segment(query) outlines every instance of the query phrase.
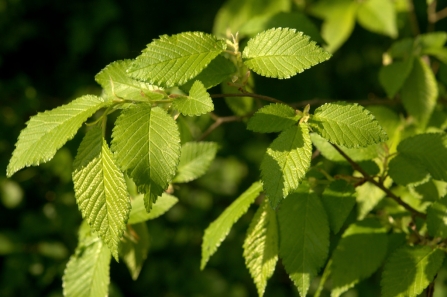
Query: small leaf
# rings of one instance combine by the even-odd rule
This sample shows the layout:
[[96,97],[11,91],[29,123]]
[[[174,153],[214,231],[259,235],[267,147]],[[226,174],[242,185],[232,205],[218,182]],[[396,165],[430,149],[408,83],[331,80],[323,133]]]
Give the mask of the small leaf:
[[331,269],[333,281],[333,288],[331,297],[337,297],[360,281],[369,277],[380,267],[385,258],[387,251],[388,238],[385,229],[380,222],[375,219],[367,219],[353,224],[346,230],[333,253],[333,260]]
[[327,214],[330,226],[334,234],[338,233],[344,222],[348,216],[354,206],[356,202],[355,197],[355,188],[344,180],[336,180],[329,185],[324,191],[322,195],[322,202]]
[[301,124],[297,126],[293,126],[280,134],[272,143],[267,150],[261,164],[261,174],[264,185],[264,189],[272,207],[276,208],[283,198],[298,188],[300,182],[304,177],[310,165],[312,151],[312,147],[307,124]]
[[425,169],[424,165],[417,161],[412,159],[410,159],[401,154],[400,154],[395,157],[389,162],[389,175],[393,180],[395,182],[401,185],[416,185],[428,180],[430,176],[428,172]]
[[128,268],[130,273],[133,280],[137,279],[148,254],[150,242],[149,241],[149,235],[147,227],[145,223],[140,223],[138,224],[132,225],[132,232],[126,232],[122,242],[120,246],[120,256]]
[[432,71],[426,63],[420,58],[414,58],[414,61],[412,70],[404,84],[401,92],[402,102],[406,111],[418,121],[422,127],[425,127],[429,120],[437,101],[438,91],[436,80]]
[[64,296],[71,297],[83,296],[84,297],[104,297],[108,296],[108,289],[110,280],[109,275],[109,268],[111,255],[106,245],[97,237],[93,235],[88,230],[82,239],[81,236],[78,246],[75,251],[75,254],[70,257],[65,270],[63,278],[63,290]]
[[443,133],[429,133],[425,134],[420,134],[403,140],[397,147],[397,151],[411,161],[413,160],[417,161],[413,164],[419,164],[424,167],[433,178],[439,180],[447,181],[447,136]]
[[284,104],[275,103],[267,105],[258,110],[249,120],[247,125],[247,129],[256,132],[266,133],[275,132],[279,132],[285,130],[293,125],[297,123],[298,119],[294,109]]
[[256,285],[259,297],[263,296],[268,279],[273,275],[278,258],[278,247],[279,245],[278,230],[276,214],[268,204],[266,198],[263,203],[259,208],[251,222],[243,245],[245,262],[248,269]]
[[395,4],[388,0],[366,0],[368,1],[361,2],[358,9],[357,16],[359,23],[365,28],[373,32],[386,35],[396,39],[398,33],[397,28],[396,15],[395,8]]
[[73,180],[76,200],[83,217],[86,219],[93,230],[98,233],[104,243],[106,243],[115,259],[118,260],[118,245],[123,234],[130,210],[130,203],[129,196],[123,174],[118,168],[109,149],[107,144],[103,138],[101,127],[95,126],[87,132],[79,147],[78,152],[73,164],[74,169],[73,174]]
[[391,64],[384,66],[380,69],[379,76],[379,80],[381,84],[385,90],[389,98],[393,98],[396,94],[402,87],[405,81],[409,75],[412,70],[414,58],[410,58],[402,61],[396,61]]
[[314,131],[332,143],[344,146],[348,148],[365,147],[369,145],[386,141],[388,138],[386,133],[379,124],[372,114],[368,110],[357,104],[349,104],[345,102],[339,102],[335,103],[328,103],[321,106],[315,110],[314,114],[309,121],[309,124]]
[[228,234],[235,222],[247,211],[249,207],[259,195],[262,190],[262,185],[260,182],[256,182],[235,200],[215,221],[210,224],[206,230],[203,238],[202,249],[201,270],[203,270],[210,257],[217,251],[217,249]]
[[427,246],[404,246],[394,252],[388,259],[385,265],[381,283],[382,287],[382,297],[416,297],[432,282],[442,264],[444,257],[444,252],[438,249]]
[[31,118],[27,123],[27,127],[21,131],[14,151],[7,168],[7,176],[9,177],[22,168],[34,165],[38,165],[42,162],[47,162],[52,159],[58,149],[62,147],[65,143],[73,137],[84,122],[98,110],[109,105],[110,102],[105,101],[101,98],[91,95],[87,95],[76,99],[68,104],[58,107],[52,110],[39,113]]
[[214,106],[210,96],[206,90],[203,84],[199,81],[195,81],[190,90],[189,96],[183,96],[178,98],[174,100],[173,105],[174,108],[184,115],[189,116],[199,116],[206,113],[210,112],[214,110]]
[[435,202],[427,209],[427,227],[430,235],[434,237],[440,237],[443,239],[447,239],[447,197],[445,197]]
[[132,61],[130,60],[124,60],[111,63],[102,70],[95,76],[95,80],[103,87],[106,93],[110,96],[137,101],[159,100],[163,99],[164,95],[156,91],[160,89],[159,87],[153,86],[147,83],[135,80],[128,76],[126,70],[130,65]]
[[164,192],[157,200],[153,205],[151,211],[147,212],[144,205],[144,195],[139,195],[132,200],[132,208],[129,217],[128,224],[136,224],[157,218],[165,213],[173,206],[178,202],[178,199],[175,197]]
[[145,206],[147,211],[150,211],[152,205],[168,186],[174,176],[180,155],[180,141],[178,129],[175,120],[159,107],[152,108],[147,104],[138,104],[123,110],[121,114],[116,121],[112,136],[112,149],[115,153],[115,157],[120,168],[128,173],[138,187],[139,192],[146,193],[145,198]]
[[215,157],[218,147],[217,143],[211,142],[188,142],[182,146],[180,161],[177,168],[177,174],[173,180],[173,182],[178,183],[182,183],[191,181],[198,178],[204,174],[208,169]]
[[250,69],[262,76],[278,78],[280,79],[289,78],[313,66],[329,59],[331,55],[318,46],[313,41],[309,41],[309,37],[300,32],[296,32],[296,30],[287,28],[275,28],[260,33],[255,37],[249,40],[247,46],[244,48],[243,55],[244,64]]
[[223,40],[219,40],[212,35],[199,32],[186,32],[170,36],[164,35],[158,39],[147,45],[142,54],[136,58],[127,71],[133,78],[145,80],[152,84],[170,87],[183,84],[197,75],[215,58],[226,49],[226,45]]
[[286,198],[279,209],[278,214],[280,237],[280,246],[279,253],[286,270],[292,280],[297,287],[301,296],[306,296],[312,278],[317,275],[318,271],[323,265],[327,257],[329,246],[329,226],[324,208],[316,194],[310,191],[307,184],[302,184],[297,192],[293,193]]

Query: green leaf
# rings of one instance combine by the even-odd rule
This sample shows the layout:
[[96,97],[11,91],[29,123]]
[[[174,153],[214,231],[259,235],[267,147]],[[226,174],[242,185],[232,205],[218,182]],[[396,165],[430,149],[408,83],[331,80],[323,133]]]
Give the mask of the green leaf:
[[427,227],[430,235],[434,237],[440,237],[443,239],[447,239],[447,197],[443,197],[443,198],[435,202],[428,208],[427,213]]
[[318,271],[324,264],[328,253],[329,245],[329,226],[324,208],[320,201],[318,196],[309,189],[307,183],[300,186],[297,192],[293,193],[286,198],[279,209],[278,214],[280,237],[280,245],[279,254],[289,276],[297,287],[301,296],[306,296],[312,278],[317,275]]
[[225,210],[217,219],[210,224],[206,230],[203,238],[202,249],[201,270],[203,270],[210,257],[217,251],[217,249],[228,234],[231,228],[236,221],[247,211],[249,207],[259,195],[262,190],[262,183],[258,182],[255,182],[228,207]]
[[394,3],[388,0],[369,0],[360,2],[359,7],[357,13],[358,22],[366,29],[376,33],[383,34],[391,37],[396,38],[398,33],[396,20],[396,16],[395,7]]
[[209,65],[204,69],[195,77],[184,84],[180,88],[186,92],[189,93],[192,86],[197,80],[203,83],[203,84],[207,90],[219,84],[227,79],[232,75],[236,73],[237,70],[233,62],[219,54],[215,59],[211,61]]
[[120,246],[120,256],[128,268],[130,273],[133,280],[137,279],[148,254],[150,243],[149,239],[149,235],[147,227],[145,223],[140,223],[138,224],[132,225],[132,232],[126,232],[122,242]]
[[315,110],[314,115],[309,119],[309,124],[314,131],[332,143],[350,148],[366,147],[366,146],[386,141],[388,138],[386,133],[371,113],[363,107],[357,104],[349,104],[345,102],[338,102],[334,103],[328,103],[321,106]]
[[290,10],[291,6],[291,2],[288,0],[248,0],[244,1],[236,0],[227,0],[223,6],[219,10],[215,18],[213,33],[218,36],[223,37],[228,37],[228,32],[235,34],[240,31],[241,26],[246,25],[244,24],[255,16],[272,15],[282,11],[286,12]]
[[182,183],[191,181],[198,178],[204,174],[205,174],[215,157],[218,147],[217,143],[211,142],[188,142],[182,146],[180,161],[177,170],[177,174],[173,180],[173,182],[178,183]]
[[387,253],[388,238],[385,229],[380,222],[375,219],[366,219],[362,221],[354,223],[345,231],[333,254],[333,260],[331,269],[333,284],[332,297],[337,297],[360,281],[369,277],[379,268],[384,260]]
[[173,206],[179,201],[175,196],[170,195],[164,192],[157,200],[153,205],[151,210],[147,213],[144,203],[144,195],[139,195],[132,200],[132,208],[129,217],[128,224],[136,224],[157,218],[165,213]]
[[186,32],[170,36],[164,35],[150,43],[140,56],[138,56],[128,69],[128,73],[133,77],[137,79],[147,80],[150,83],[170,87],[183,84],[197,75],[215,58],[226,49],[226,45],[223,40],[219,40],[214,36],[200,32]]
[[7,176],[9,177],[22,168],[34,165],[38,165],[42,162],[47,162],[52,159],[58,149],[62,147],[65,143],[73,137],[84,122],[98,110],[110,104],[97,96],[87,95],[76,99],[65,105],[56,108],[52,110],[39,113],[31,118],[27,123],[27,127],[21,131],[14,151],[7,168]]
[[425,169],[424,165],[417,161],[412,159],[410,159],[401,154],[400,154],[395,157],[389,162],[389,175],[393,180],[395,182],[401,185],[414,185],[419,184],[427,180],[430,176],[429,174]]
[[275,28],[260,33],[255,37],[249,40],[247,46],[244,48],[243,55],[244,64],[250,69],[262,76],[278,78],[280,79],[289,78],[313,66],[329,59],[331,55],[318,46],[313,41],[309,41],[309,37],[300,32],[296,32],[296,29],[282,28]]
[[175,120],[159,107],[150,108],[152,106],[145,104],[138,104],[125,109],[117,119],[112,134],[112,149],[115,153],[116,160],[122,170],[127,172],[138,187],[139,191],[146,193],[145,198],[145,206],[147,211],[150,211],[152,205],[168,186],[174,176],[180,155],[180,141],[178,129]]
[[442,264],[444,257],[444,252],[438,249],[427,246],[404,246],[393,253],[385,265],[381,283],[382,287],[382,297],[413,297],[417,296],[431,283]]
[[[357,187],[356,188],[357,195],[356,197],[358,213],[357,218],[359,220],[363,220],[371,210],[373,210],[376,205],[385,197],[385,193],[380,189],[376,186],[371,183],[367,182],[362,185]],[[392,182],[391,178],[386,178],[383,184],[387,187],[391,186]]]
[[391,57],[394,58],[400,58],[405,60],[407,59],[411,59],[415,56],[417,56],[417,52],[415,49],[415,43],[413,38],[403,38],[393,43],[390,48],[388,52]]
[[413,66],[412,70],[404,84],[401,92],[402,102],[407,112],[417,120],[422,127],[425,127],[429,120],[437,101],[438,91],[436,80],[433,73],[427,64],[420,58],[414,58]]
[[354,206],[356,202],[355,197],[356,193],[355,188],[344,180],[335,180],[325,189],[322,195],[322,202],[327,214],[328,218],[329,224],[334,234],[338,233],[343,224]]
[[403,155],[412,162],[414,160],[425,168],[434,179],[447,181],[447,136],[443,133],[429,133],[425,134],[421,134],[405,139],[398,145],[397,150],[399,153]]
[[210,96],[206,90],[202,82],[198,81],[195,81],[191,88],[188,96],[182,96],[174,100],[172,106],[184,115],[189,116],[199,116],[206,113],[210,112],[214,110],[214,106]]
[[393,98],[396,94],[402,87],[405,81],[409,75],[412,69],[414,59],[410,58],[402,61],[397,61],[385,66],[381,67],[379,74],[379,80],[381,84],[385,90],[389,98]]
[[275,213],[268,204],[267,199],[264,199],[263,203],[259,208],[251,222],[243,245],[245,262],[254,281],[258,291],[258,296],[263,296],[268,279],[273,275],[278,258],[278,248],[279,244],[277,218]]
[[123,174],[118,168],[115,162],[107,144],[102,135],[102,128],[97,125],[87,132],[79,147],[78,152],[73,164],[73,180],[76,200],[83,217],[86,219],[93,230],[98,233],[104,243],[106,243],[115,259],[118,260],[118,246],[126,225],[129,216],[130,206],[129,196]]
[[284,104],[275,103],[267,105],[258,110],[249,120],[247,125],[247,129],[256,132],[266,133],[275,132],[279,132],[285,130],[293,125],[297,123],[298,119],[299,119],[294,109]]
[[[312,142],[325,158],[331,161],[336,162],[347,162],[345,158],[325,139],[319,135],[315,133],[310,134]],[[373,159],[378,156],[379,149],[379,145],[376,144],[361,148],[348,148],[341,146],[338,147],[349,156],[353,160],[357,162],[360,161],[364,161]]]
[[156,90],[161,91],[159,87],[154,86],[147,83],[135,80],[128,76],[126,70],[132,62],[131,60],[123,60],[111,63],[102,70],[95,76],[95,80],[103,87],[106,93],[110,96],[137,101],[159,100],[163,99],[164,95]]
[[86,233],[83,239],[81,236],[78,246],[75,251],[75,254],[71,256],[64,271],[63,282],[63,292],[65,297],[95,297],[108,296],[108,288],[110,280],[109,275],[109,268],[111,255],[106,245],[97,237],[87,232]]
[[447,33],[445,32],[430,32],[432,33],[421,34],[418,36],[417,41],[418,43],[421,47],[421,54],[429,54],[429,53],[432,49],[439,48],[443,48],[443,47],[447,40]]
[[261,174],[264,185],[264,189],[273,208],[276,208],[283,198],[298,188],[300,182],[304,177],[310,165],[312,150],[312,146],[309,134],[308,126],[304,123],[297,126],[293,126],[280,134],[270,145],[265,154],[261,164]]

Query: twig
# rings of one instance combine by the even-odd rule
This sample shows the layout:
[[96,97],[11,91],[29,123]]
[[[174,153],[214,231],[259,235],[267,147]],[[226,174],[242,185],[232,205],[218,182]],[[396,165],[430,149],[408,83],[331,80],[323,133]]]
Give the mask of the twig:
[[280,100],[276,99],[272,97],[256,94],[255,93],[243,92],[244,93],[240,93],[220,94],[214,94],[210,95],[212,99],[213,98],[233,97],[250,97],[260,99],[266,101],[277,103],[288,104]]
[[334,148],[351,164],[352,168],[356,170],[362,174],[367,181],[373,184],[385,192],[386,195],[394,200],[415,216],[425,219],[426,215],[422,213],[415,209],[405,202],[398,196],[393,193],[381,183],[377,182],[376,180],[360,167],[360,165],[354,161],[343,151],[336,145],[331,143]]
[[239,121],[240,121],[245,117],[239,116],[234,116],[220,117],[212,113],[210,115],[215,122],[200,136],[199,141],[203,140],[217,128],[224,123]]
[[418,36],[420,33],[419,26],[416,14],[415,15],[414,5],[412,0],[408,0],[407,3],[408,3],[409,11],[410,25],[414,36]]

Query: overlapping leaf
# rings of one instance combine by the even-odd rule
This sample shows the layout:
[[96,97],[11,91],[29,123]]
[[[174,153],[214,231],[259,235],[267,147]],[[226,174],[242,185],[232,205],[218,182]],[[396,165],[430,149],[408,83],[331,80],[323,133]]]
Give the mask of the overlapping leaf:
[[427,209],[427,227],[430,235],[436,237],[440,237],[444,239],[447,238],[447,197],[445,197],[435,202]]
[[151,106],[146,104],[140,104],[128,108],[122,111],[116,122],[112,135],[112,149],[115,153],[116,160],[122,170],[127,171],[129,175],[137,185],[140,192],[146,193],[145,198],[145,206],[147,211],[150,211],[152,205],[167,187],[174,176],[180,155],[180,141],[178,129],[175,121],[162,109],[158,107],[151,108]]
[[133,280],[136,280],[138,277],[148,253],[150,244],[148,231],[145,223],[141,223],[132,225],[132,232],[126,232],[123,240],[120,246],[120,256],[128,268],[130,273]]
[[417,296],[431,283],[442,264],[444,257],[444,252],[438,249],[427,246],[405,246],[395,251],[387,261],[383,271],[381,284],[382,286],[382,297],[413,297]]
[[189,116],[199,116],[206,113],[210,112],[214,110],[214,106],[210,96],[206,90],[202,82],[198,81],[195,81],[191,88],[188,96],[183,96],[175,99],[172,106],[184,115]]
[[128,69],[128,73],[135,78],[145,80],[152,84],[170,87],[183,84],[197,75],[215,58],[226,49],[226,45],[223,40],[219,40],[214,36],[200,32],[186,32],[170,36],[164,35],[150,43],[140,56],[138,56]]
[[157,200],[153,205],[151,210],[147,213],[144,203],[144,195],[139,195],[132,200],[132,208],[129,217],[128,224],[135,224],[143,222],[157,218],[165,213],[173,206],[179,201],[175,196],[170,195],[164,192]]
[[208,169],[212,162],[215,157],[218,147],[217,143],[211,142],[188,142],[182,146],[180,161],[177,168],[177,174],[173,180],[173,182],[181,183],[190,181],[198,178],[204,174]]
[[267,105],[258,110],[250,119],[247,125],[247,129],[256,132],[266,133],[275,132],[279,132],[288,128],[297,123],[298,119],[299,119],[294,109],[284,104],[276,104]]
[[350,104],[343,102],[328,103],[321,106],[315,110],[314,114],[309,121],[311,128],[317,133],[332,143],[350,148],[359,147],[365,147],[369,145],[386,141],[388,138],[386,133],[379,124],[372,114],[368,110],[357,104]]
[[393,181],[397,183],[406,186],[404,185],[414,184],[412,185],[423,183],[421,182],[427,181],[430,176],[425,167],[425,166],[418,161],[405,157],[405,155],[400,154],[393,158],[389,163],[389,174]]
[[268,204],[266,198],[263,203],[259,208],[251,222],[243,245],[245,262],[256,285],[259,296],[263,296],[268,279],[273,275],[278,258],[278,250],[279,244],[277,220],[276,214]]
[[435,107],[438,95],[438,89],[435,77],[431,69],[420,57],[414,58],[413,67],[404,84],[401,92],[402,102],[407,112],[415,118],[419,122],[422,127],[425,127]]
[[383,34],[389,36],[393,38],[397,37],[397,24],[396,19],[395,4],[387,0],[368,0],[360,3],[357,13],[357,17],[360,24],[366,29],[376,33]]
[[126,70],[130,65],[132,61],[130,60],[124,60],[111,63],[102,70],[95,76],[95,80],[101,85],[109,96],[112,96],[137,101],[160,100],[165,96],[161,92],[157,92],[161,88],[131,78],[127,73]]
[[46,162],[52,159],[58,149],[74,136],[82,124],[98,110],[110,104],[97,96],[87,95],[76,99],[68,104],[56,108],[52,110],[39,113],[31,118],[27,123],[27,127],[21,131],[14,151],[7,168],[7,176],[11,176],[20,169],[27,166],[38,165],[42,162]]
[[265,154],[261,164],[261,173],[265,191],[273,208],[276,208],[283,198],[298,188],[300,182],[305,175],[310,165],[312,150],[312,146],[309,134],[308,126],[304,123],[297,126],[295,125],[284,131],[271,143]]
[[285,28],[275,28],[260,33],[255,37],[249,40],[243,52],[243,56],[244,64],[250,69],[262,76],[278,78],[282,79],[291,77],[317,64],[329,59],[331,55],[318,46],[313,41],[309,41],[309,37],[293,29]]
[[280,245],[279,254],[289,276],[297,287],[301,296],[306,296],[312,278],[317,275],[318,271],[324,264],[328,253],[329,245],[329,226],[324,208],[317,195],[309,190],[308,185],[304,184],[300,186],[297,192],[290,195],[285,199],[280,208],[278,214],[280,237]]
[[118,245],[123,234],[130,210],[130,202],[123,174],[118,168],[109,149],[107,144],[102,136],[102,131],[101,127],[97,126],[89,130],[81,143],[73,165],[74,169],[73,174],[73,180],[77,203],[83,216],[89,223],[92,229],[98,233],[104,243],[106,243],[115,259],[118,259]]
[[211,256],[215,253],[217,249],[228,234],[234,223],[243,215],[258,196],[262,190],[262,185],[260,182],[256,182],[235,200],[216,220],[212,222],[206,230],[203,238],[202,249],[201,269],[203,269]]
[[381,265],[384,260],[387,253],[387,247],[388,239],[385,228],[375,219],[366,219],[363,221],[354,223],[346,230],[333,253],[331,270],[333,283],[332,297],[338,297],[361,280],[366,278],[373,274]]

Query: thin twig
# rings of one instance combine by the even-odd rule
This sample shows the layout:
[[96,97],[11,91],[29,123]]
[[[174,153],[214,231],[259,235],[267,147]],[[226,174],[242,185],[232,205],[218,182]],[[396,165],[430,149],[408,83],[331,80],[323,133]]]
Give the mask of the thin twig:
[[235,116],[219,117],[214,114],[211,115],[215,122],[200,136],[199,141],[201,141],[204,139],[216,129],[221,125],[224,123],[239,121],[240,121],[245,117],[239,116]]
[[418,22],[417,17],[415,13],[414,4],[412,0],[408,0],[407,3],[408,3],[409,11],[410,25],[413,32],[413,35],[416,36],[420,35],[419,25]]
[[351,164],[352,168],[356,170],[362,174],[367,181],[373,184],[385,192],[386,195],[394,200],[415,216],[425,219],[426,215],[422,213],[415,209],[405,202],[398,196],[393,193],[381,183],[378,182],[364,170],[360,166],[359,164],[354,161],[343,151],[336,145],[332,144],[333,147]]
[[213,98],[233,97],[250,97],[260,99],[266,101],[277,103],[288,104],[280,100],[276,99],[272,97],[256,94],[255,93],[243,92],[244,93],[240,93],[220,94],[214,94],[210,95],[212,99]]

